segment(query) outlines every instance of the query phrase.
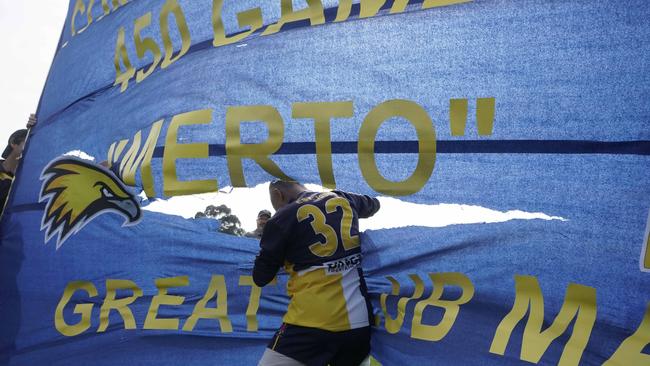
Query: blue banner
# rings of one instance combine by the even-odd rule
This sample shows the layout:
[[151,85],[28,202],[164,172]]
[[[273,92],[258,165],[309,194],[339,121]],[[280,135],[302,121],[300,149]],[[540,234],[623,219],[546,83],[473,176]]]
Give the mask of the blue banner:
[[[256,365],[287,309],[286,274],[260,290],[250,276],[259,241],[218,233],[218,221],[187,219],[147,208],[172,197],[214,192],[230,187],[251,187],[280,177],[380,197],[385,223],[362,234],[363,265],[375,314],[371,355],[381,365],[650,365],[650,128],[650,11],[645,1],[439,0],[308,0],[302,1],[204,0],[72,0],[40,104],[37,127],[33,129],[0,225],[0,365],[124,364],[163,365],[189,364]],[[95,158],[95,162],[66,156],[73,150]]]

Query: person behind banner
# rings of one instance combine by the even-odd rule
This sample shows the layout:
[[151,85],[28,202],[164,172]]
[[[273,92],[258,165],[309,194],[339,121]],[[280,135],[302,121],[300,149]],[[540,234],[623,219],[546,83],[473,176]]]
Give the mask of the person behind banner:
[[368,356],[370,349],[370,322],[372,312],[361,267],[361,245],[358,226],[358,219],[372,217],[380,208],[379,200],[368,196],[339,191],[325,192],[312,192],[298,182],[274,181],[269,186],[270,200],[277,213],[266,223],[260,243],[260,251],[255,260],[253,278],[256,285],[262,287],[271,282],[283,265],[289,276],[287,286],[290,302],[281,327],[271,340],[259,364],[263,366],[276,365],[350,365],[357,366]]
[[255,230],[250,232],[246,232],[244,236],[250,238],[261,239],[264,228],[267,222],[272,216],[270,211],[264,209],[259,212],[256,221],[257,226]]
[[[13,132],[9,138],[7,147],[4,150],[2,154],[2,160],[0,160],[0,211],[1,213],[4,206],[12,184],[17,169],[22,155],[28,133],[28,129],[22,129]],[[36,116],[32,113],[28,119],[27,128],[33,127],[36,123]]]

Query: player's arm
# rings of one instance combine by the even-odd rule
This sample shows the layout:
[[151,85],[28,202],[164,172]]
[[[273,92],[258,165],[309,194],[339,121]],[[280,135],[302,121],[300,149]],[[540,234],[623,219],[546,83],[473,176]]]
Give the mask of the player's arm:
[[353,193],[338,191],[334,192],[346,198],[350,202],[357,212],[359,218],[368,218],[373,216],[380,208],[380,203],[378,199],[367,195],[361,195]]
[[260,251],[255,260],[253,271],[253,280],[257,286],[262,287],[271,282],[284,263],[286,243],[286,235],[284,229],[272,220],[265,225],[262,237],[260,243]]

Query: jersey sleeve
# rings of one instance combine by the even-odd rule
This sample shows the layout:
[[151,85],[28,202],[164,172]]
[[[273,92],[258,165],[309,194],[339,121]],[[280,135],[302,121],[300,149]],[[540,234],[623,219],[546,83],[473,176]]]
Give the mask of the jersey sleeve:
[[335,191],[335,193],[346,198],[357,212],[359,218],[368,218],[373,216],[380,208],[380,201],[376,198],[365,195],[361,195],[353,193],[339,191]]
[[269,220],[265,225],[262,237],[260,241],[260,251],[255,260],[253,271],[253,280],[257,286],[262,287],[271,282],[284,263],[286,252],[287,239],[288,239],[285,229],[273,220]]

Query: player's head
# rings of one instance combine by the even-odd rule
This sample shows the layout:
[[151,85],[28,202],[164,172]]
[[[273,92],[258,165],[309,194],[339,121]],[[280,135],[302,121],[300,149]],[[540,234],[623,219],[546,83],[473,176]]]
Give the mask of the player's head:
[[293,181],[289,181],[277,180],[270,183],[269,187],[269,191],[271,202],[273,207],[276,211],[280,209],[296,199],[298,195],[302,192],[306,190],[305,186],[300,183]]
[[28,129],[22,129],[16,131],[10,136],[7,147],[5,149],[2,154],[2,158],[7,159],[13,152],[15,157],[21,157],[27,135]]
[[272,216],[271,212],[267,210],[261,210],[258,214],[256,221],[257,227],[259,229],[263,229],[266,223]]

